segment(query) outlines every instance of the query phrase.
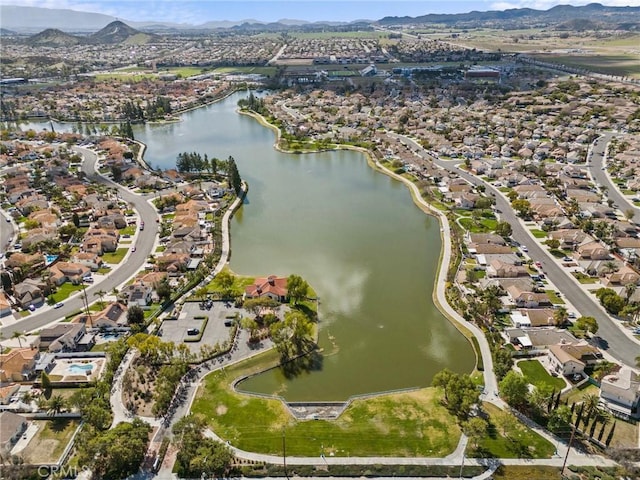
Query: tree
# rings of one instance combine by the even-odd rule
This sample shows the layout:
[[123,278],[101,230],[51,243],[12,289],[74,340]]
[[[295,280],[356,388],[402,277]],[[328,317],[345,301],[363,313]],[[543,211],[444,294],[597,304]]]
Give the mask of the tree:
[[309,287],[308,283],[301,277],[297,275],[293,274],[287,278],[287,293],[292,304],[295,304],[302,300],[306,299],[308,293]]
[[13,339],[17,339],[19,344],[19,347],[22,348],[22,340],[27,338],[23,335],[25,334],[19,331],[14,331],[12,334],[11,338]]
[[445,395],[443,403],[449,412],[454,415],[462,422],[468,419],[473,405],[478,403],[479,395],[479,391],[470,376],[466,374],[458,374],[445,369],[434,376],[432,385],[444,388]]
[[274,300],[269,297],[258,297],[245,300],[242,307],[257,317],[265,309],[271,309],[276,308],[280,305],[278,301]]
[[511,352],[505,348],[497,348],[493,350],[494,364],[494,371],[498,380],[500,380],[505,377],[508,372],[512,370],[513,364],[513,358]]
[[569,315],[567,310],[565,307],[556,308],[553,314],[554,324],[557,326],[561,326],[565,324],[568,320],[569,319]]
[[144,310],[140,306],[136,305],[132,305],[128,310],[127,315],[127,320],[128,324],[141,326],[144,322]]
[[51,385],[51,381],[47,373],[43,370],[41,374],[41,378],[40,378],[42,390],[46,391],[50,391],[52,387]]
[[487,436],[488,432],[488,425],[487,421],[479,417],[474,417],[463,423],[462,427],[463,431],[469,438],[473,444],[473,448],[478,448],[480,441]]
[[522,375],[512,370],[506,374],[506,376],[500,381],[499,388],[501,395],[509,405],[517,408],[525,405],[527,401],[528,385],[526,381]]
[[634,209],[627,209],[624,211],[624,215],[627,220],[632,220],[635,215],[635,213]]
[[512,229],[511,224],[505,221],[501,221],[499,222],[498,222],[495,228],[495,233],[505,238],[510,237],[512,234]]
[[55,415],[60,413],[66,406],[66,400],[60,395],[55,395],[50,398],[48,405],[48,411],[50,415]]
[[629,283],[625,285],[625,296],[628,303],[630,299],[637,289],[637,285],[634,283]]
[[94,291],[94,296],[98,296],[101,308],[104,308],[104,296],[108,293],[101,289],[95,292]]
[[593,334],[597,333],[599,326],[596,319],[590,316],[582,316],[575,321],[575,327],[580,330],[584,330],[589,332]]
[[558,408],[551,412],[547,425],[548,429],[553,432],[566,432],[570,425],[572,415],[571,411],[569,407],[565,405],[558,406]]
[[137,418],[130,422],[121,422],[112,429],[99,433],[90,431],[83,441],[77,442],[79,463],[92,469],[94,477],[106,480],[113,480],[125,478],[132,474],[137,473],[145,457],[151,428],[148,424]]
[[309,353],[315,346],[313,339],[313,325],[310,319],[301,312],[297,311],[291,311],[286,313],[282,322],[273,323],[270,328],[270,335],[277,349],[281,356],[281,360],[285,362],[304,354]]
[[529,217],[531,210],[531,205],[529,201],[525,199],[516,199],[511,204],[513,209],[517,212],[520,217],[525,218]]
[[172,292],[172,289],[170,285],[167,276],[161,281],[154,285],[156,292],[162,302],[166,302],[170,300]]
[[[122,179],[122,169],[117,165],[112,165],[111,167],[111,171],[113,179],[116,182],[120,182]],[[129,152],[124,152],[127,153]]]
[[246,317],[241,320],[240,324],[242,329],[249,331],[250,335],[250,341],[256,341],[257,337],[257,333],[259,330],[259,325],[255,319],[248,317]]
[[176,461],[177,473],[179,477],[196,478],[203,476],[208,478],[212,476],[225,476],[228,472],[233,456],[229,448],[220,442],[205,437],[203,433],[206,425],[203,419],[197,416],[190,414],[179,420],[173,427],[174,441],[178,450]]
[[233,286],[235,282],[235,277],[232,273],[227,270],[223,270],[219,272],[215,278],[217,283],[225,295],[229,295]]
[[233,189],[237,196],[241,195],[242,189],[242,181],[237,168],[234,158],[230,155],[227,162],[227,169],[230,187]]

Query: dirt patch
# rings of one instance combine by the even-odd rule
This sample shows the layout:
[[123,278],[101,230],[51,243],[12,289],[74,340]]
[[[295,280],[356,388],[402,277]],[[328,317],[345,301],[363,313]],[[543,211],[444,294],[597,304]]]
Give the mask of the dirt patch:
[[63,452],[78,426],[78,421],[57,421],[37,421],[40,425],[37,433],[31,440],[25,449],[22,455],[26,463],[41,464],[56,463]]
[[222,404],[221,404],[216,407],[216,414],[219,416],[226,414],[228,410],[226,406]]

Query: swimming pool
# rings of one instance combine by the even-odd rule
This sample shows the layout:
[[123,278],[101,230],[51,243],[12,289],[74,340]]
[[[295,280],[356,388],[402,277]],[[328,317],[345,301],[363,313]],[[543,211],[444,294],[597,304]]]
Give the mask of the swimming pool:
[[67,367],[67,371],[72,374],[76,374],[89,373],[94,368],[94,364],[72,364]]

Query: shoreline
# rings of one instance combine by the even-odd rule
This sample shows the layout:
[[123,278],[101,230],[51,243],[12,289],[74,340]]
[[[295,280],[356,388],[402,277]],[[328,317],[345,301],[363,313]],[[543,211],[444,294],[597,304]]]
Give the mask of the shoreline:
[[[279,128],[271,123],[262,115],[255,112],[237,109],[238,113],[254,118],[262,125],[276,131],[276,140],[273,147],[280,152],[292,154],[318,153],[323,151],[344,150],[351,150],[360,152],[365,156],[367,163],[372,169],[404,184],[408,189],[412,198],[414,205],[425,214],[437,219],[440,226],[440,234],[442,245],[440,252],[432,296],[435,305],[443,316],[468,340],[476,356],[476,370],[480,355],[471,339],[476,336],[463,324],[448,313],[437,297],[437,282],[442,280],[442,271],[445,276],[450,262],[450,257],[445,268],[444,260],[447,249],[451,249],[450,237],[444,234],[445,230],[450,231],[448,220],[445,215],[423,199],[419,192],[414,191],[415,184],[406,178],[392,172],[378,162],[370,150],[360,147],[349,145],[340,145],[336,147],[322,150],[313,150],[294,152],[284,149],[280,146],[281,132]],[[449,308],[454,309],[448,304]]]

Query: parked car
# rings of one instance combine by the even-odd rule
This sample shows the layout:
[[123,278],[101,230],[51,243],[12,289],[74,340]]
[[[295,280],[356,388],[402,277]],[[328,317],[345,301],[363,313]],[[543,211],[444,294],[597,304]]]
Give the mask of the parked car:
[[33,305],[29,305],[28,308],[29,311],[34,312],[36,309],[37,308]]
[[528,248],[524,245],[523,245],[520,247],[523,252],[528,252]]
[[190,328],[187,330],[187,334],[190,335],[198,335],[200,333],[199,329],[195,328]]
[[54,308],[58,309],[59,308],[63,307],[64,303],[62,302],[57,302],[54,306]]
[[564,262],[571,262],[574,260],[570,257],[566,256],[561,260]]

